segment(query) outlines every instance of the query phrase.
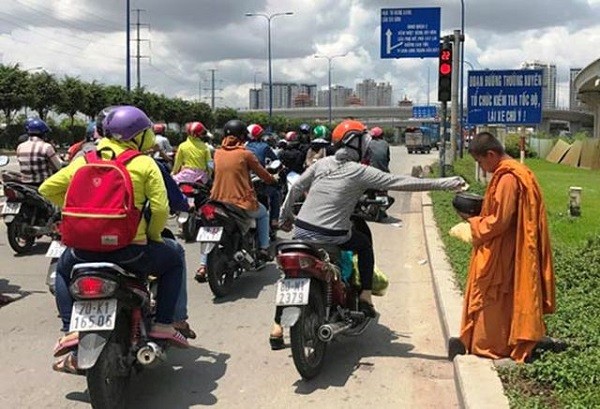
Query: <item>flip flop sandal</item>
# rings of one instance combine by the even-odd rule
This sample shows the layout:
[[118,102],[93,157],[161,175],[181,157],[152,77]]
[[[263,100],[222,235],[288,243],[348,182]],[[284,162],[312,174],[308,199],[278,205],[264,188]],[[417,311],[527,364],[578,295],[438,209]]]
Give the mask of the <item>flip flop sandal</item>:
[[197,336],[195,332],[193,331],[188,323],[184,321],[185,322],[178,323],[174,323],[173,326],[176,330],[180,332],[185,338],[190,339],[196,339]]
[[68,353],[70,354],[65,355],[57,361],[53,363],[52,368],[54,371],[64,373],[76,375],[85,375],[85,371],[77,368],[77,364],[76,359],[73,353]]
[[181,348],[188,348],[189,344],[186,338],[177,330],[173,333],[157,330],[153,330],[147,335],[151,338],[167,341],[176,347]]
[[203,283],[207,282],[206,272],[206,268],[204,267],[200,267],[196,272],[194,279],[198,282],[201,283]]
[[67,353],[71,351],[77,347],[79,342],[79,336],[78,332],[74,332],[69,334],[63,336],[63,337],[59,338],[54,348],[53,356],[58,357]]

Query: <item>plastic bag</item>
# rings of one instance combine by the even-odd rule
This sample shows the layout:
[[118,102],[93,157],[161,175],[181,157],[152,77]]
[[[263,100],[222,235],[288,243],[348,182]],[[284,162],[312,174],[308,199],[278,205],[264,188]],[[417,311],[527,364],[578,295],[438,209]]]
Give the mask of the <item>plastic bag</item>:
[[457,238],[467,243],[472,243],[472,236],[470,224],[467,222],[461,222],[452,227],[449,232],[450,236]]
[[339,266],[341,271],[341,276],[344,281],[349,283],[352,276],[353,271],[354,267],[353,258],[353,251],[341,251],[340,254]]
[[[372,295],[377,296],[383,296],[386,292],[389,285],[389,280],[385,273],[375,265],[374,267],[373,282],[372,291]],[[353,260],[353,284],[360,287],[360,276],[358,270],[358,259],[356,255],[354,255]]]

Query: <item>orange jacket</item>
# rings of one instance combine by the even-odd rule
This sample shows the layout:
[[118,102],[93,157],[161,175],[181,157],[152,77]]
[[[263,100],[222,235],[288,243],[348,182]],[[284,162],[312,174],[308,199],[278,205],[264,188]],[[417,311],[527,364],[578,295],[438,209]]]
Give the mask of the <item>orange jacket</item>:
[[274,183],[275,179],[262,167],[254,154],[250,151],[246,149],[238,139],[232,136],[226,136],[223,141],[220,149],[215,151],[214,160],[214,181],[211,193],[211,199],[233,204],[243,209],[251,211],[258,209],[258,202],[253,187],[250,176],[250,171],[254,171],[259,177],[267,183]]

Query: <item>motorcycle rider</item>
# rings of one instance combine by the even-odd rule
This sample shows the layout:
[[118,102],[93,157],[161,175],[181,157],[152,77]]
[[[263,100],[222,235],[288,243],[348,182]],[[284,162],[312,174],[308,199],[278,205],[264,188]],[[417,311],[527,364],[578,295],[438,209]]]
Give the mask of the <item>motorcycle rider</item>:
[[28,122],[27,128],[28,140],[18,145],[16,152],[22,176],[21,182],[35,186],[38,186],[45,180],[60,169],[62,168],[62,163],[57,153],[52,145],[48,141],[48,134],[51,130],[45,122],[38,117]]
[[306,158],[306,152],[301,147],[298,134],[294,131],[290,131],[285,134],[286,145],[279,154],[279,157],[284,166],[290,171],[300,174],[304,171],[304,162]]
[[167,165],[171,163],[173,159],[169,156],[173,151],[173,149],[168,138],[164,134],[166,130],[166,124],[162,123],[155,123],[153,126],[153,130],[155,134],[156,138],[156,143],[154,147],[154,159],[160,161],[162,160]]
[[370,130],[370,133],[372,139],[369,145],[369,151],[368,155],[369,159],[369,165],[374,167],[384,172],[389,173],[390,149],[388,142],[383,138],[384,134],[383,130],[379,127],[375,127]]
[[28,117],[24,122],[24,128],[25,132],[18,137],[17,141],[17,145],[18,145],[28,140],[29,138],[29,134],[28,136],[27,130],[29,123],[36,119],[39,119],[36,117]]
[[[276,154],[268,144],[261,139],[265,131],[259,124],[252,124],[248,126],[248,133],[250,140],[246,143],[246,148],[252,152],[257,158],[262,166],[265,167],[267,158],[272,161],[278,159]],[[278,227],[280,208],[281,195],[278,186],[272,185],[267,185],[265,188],[265,193],[268,198],[270,221],[270,231],[274,234]]]
[[[268,184],[276,183],[276,179],[262,166],[254,154],[244,147],[248,132],[246,124],[239,119],[232,119],[223,126],[223,140],[220,148],[215,152],[214,163],[215,176],[210,199],[231,204],[243,209],[248,217],[256,219],[259,250],[259,258],[264,261],[270,261],[269,248],[269,215],[264,205],[258,202],[255,192],[251,183],[250,171],[252,171]],[[206,259],[202,256],[201,265],[196,274],[196,279],[201,282],[205,281],[206,271]]]
[[[328,156],[307,169],[294,184],[283,204],[280,220],[280,227],[285,231],[290,231],[295,224],[294,238],[302,240],[314,240],[338,245],[341,249],[355,252],[358,257],[358,267],[362,290],[359,296],[359,308],[369,317],[375,317],[377,313],[372,303],[371,293],[374,264],[373,246],[367,232],[363,232],[352,225],[351,216],[357,203],[366,189],[407,191],[454,190],[462,188],[466,182],[460,177],[453,177],[433,179],[424,179],[386,173],[372,167],[361,165],[361,161],[367,153],[371,138],[364,123],[353,120],[344,120],[332,132],[332,141],[338,148],[334,156]],[[273,349],[278,349],[283,343],[283,332],[279,323],[278,310],[270,336],[270,341]],[[305,192],[308,192],[296,220],[293,216],[292,208],[297,198]]]
[[[96,253],[70,248],[63,252],[57,265],[56,288],[56,296],[63,325],[62,331],[68,332],[73,301],[69,288],[71,270],[75,264],[85,261],[97,261],[114,262],[135,273],[144,276],[150,272],[156,273],[159,278],[155,321],[149,334],[152,338],[165,340],[178,347],[189,347],[188,343],[184,336],[173,327],[172,323],[183,274],[182,270],[184,266],[175,249],[164,243],[161,234],[167,221],[168,205],[165,186],[158,167],[152,158],[142,155],[134,158],[126,164],[133,186],[136,207],[141,210],[147,202],[152,213],[149,222],[142,216],[134,242],[118,251]],[[154,135],[151,129],[151,122],[144,112],[132,106],[120,106],[109,112],[103,122],[104,132],[111,138],[103,138],[98,145],[98,149],[106,160],[114,153],[118,155],[129,149],[145,151],[154,146]],[[41,194],[58,205],[62,205],[71,179],[76,171],[85,164],[85,158],[79,158],[48,179],[40,188]],[[78,333],[67,333],[58,340],[54,353],[56,357],[67,354],[52,366],[54,370],[71,373],[77,372],[76,356],[71,351],[78,343]]]
[[326,147],[330,144],[328,140],[329,136],[329,132],[327,127],[323,125],[317,125],[313,130],[313,137],[311,141],[310,147],[307,152],[305,162],[305,167],[307,168],[315,162],[320,159],[326,156]]
[[178,146],[172,171],[173,177],[177,183],[185,182],[206,184],[209,180],[209,163],[211,160],[211,154],[206,144],[201,138],[205,136],[208,131],[202,122],[196,121],[186,124],[187,139]]
[[87,126],[85,135],[83,140],[79,142],[74,144],[68,149],[67,153],[69,162],[78,157],[84,155],[88,152],[96,149],[96,142],[98,137],[96,131],[96,121],[90,121]]

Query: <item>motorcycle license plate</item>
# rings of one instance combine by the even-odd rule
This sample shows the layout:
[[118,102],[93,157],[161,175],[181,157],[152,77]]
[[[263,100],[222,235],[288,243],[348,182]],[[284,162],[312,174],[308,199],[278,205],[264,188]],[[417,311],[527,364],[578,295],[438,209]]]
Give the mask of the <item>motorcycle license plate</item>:
[[59,258],[65,250],[67,248],[61,242],[57,240],[53,240],[46,253],[45,256],[51,258]]
[[195,199],[193,197],[189,197],[187,198],[188,204],[189,207],[194,207],[195,205]]
[[203,226],[199,229],[196,241],[201,242],[220,242],[223,231],[223,227],[209,227]]
[[83,332],[87,331],[108,330],[112,330],[115,326],[117,303],[117,299],[104,299],[102,300],[97,300],[75,301],[73,305],[69,331],[78,331]]
[[21,206],[21,202],[5,202],[2,208],[2,215],[7,215],[18,214],[20,210]]
[[378,202],[384,206],[387,206],[389,202],[388,201],[388,197],[386,196],[377,196],[376,198],[377,202]]
[[283,279],[278,282],[276,294],[276,305],[280,306],[307,305],[309,296],[310,284],[310,279],[306,278],[301,278],[299,279]]

